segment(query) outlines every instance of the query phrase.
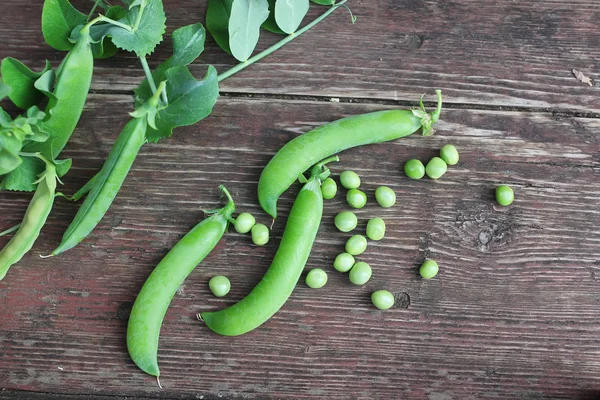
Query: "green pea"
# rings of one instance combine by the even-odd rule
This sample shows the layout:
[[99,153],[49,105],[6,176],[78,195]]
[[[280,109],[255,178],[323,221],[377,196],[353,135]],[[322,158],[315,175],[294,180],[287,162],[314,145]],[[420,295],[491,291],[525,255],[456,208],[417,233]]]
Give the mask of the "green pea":
[[447,165],[445,161],[439,157],[434,157],[426,164],[425,171],[428,177],[432,179],[438,179],[446,173],[447,169]]
[[352,268],[349,273],[349,278],[352,283],[358,285],[362,285],[368,282],[372,275],[372,270],[369,264],[365,262],[357,262]]
[[425,167],[421,161],[417,159],[412,159],[405,163],[404,168],[405,173],[409,178],[417,180],[423,178],[425,174]]
[[430,279],[436,276],[439,270],[439,267],[436,261],[427,259],[420,268],[420,274],[422,278],[426,279]]
[[498,203],[503,206],[507,206],[511,204],[514,200],[514,193],[511,187],[506,185],[501,185],[496,188],[495,196]]
[[369,220],[367,224],[366,230],[366,234],[369,239],[376,241],[380,240],[385,236],[386,226],[384,220],[381,218],[377,217]]
[[334,269],[335,269],[340,272],[347,272],[352,268],[355,263],[355,259],[352,254],[346,253],[340,253],[336,258],[334,261],[333,265]]
[[459,154],[455,146],[450,144],[445,144],[440,150],[440,157],[445,161],[447,165],[452,165],[450,166],[457,164],[459,160]]
[[349,232],[356,228],[358,221],[357,216],[353,212],[349,211],[343,211],[336,215],[334,222],[335,226],[342,232]]
[[340,181],[343,187],[347,189],[356,189],[360,186],[361,182],[360,178],[357,173],[356,173],[352,171],[345,171],[340,174]]
[[269,240],[269,230],[267,226],[263,224],[258,223],[253,226],[251,230],[251,235],[253,243],[260,246],[267,244]]
[[348,204],[352,207],[358,209],[362,208],[366,205],[367,201],[367,197],[365,193],[357,189],[350,189],[347,193],[346,199]]
[[315,268],[308,272],[305,280],[308,287],[316,289],[321,288],[327,283],[328,278],[327,274],[323,269]]
[[321,187],[322,195],[324,199],[330,199],[334,198],[337,193],[337,183],[331,178],[326,178],[323,182]]
[[394,305],[395,300],[393,294],[386,290],[378,290],[373,292],[371,296],[372,303],[380,310],[386,310],[390,308]]
[[256,223],[255,217],[251,214],[247,212],[244,212],[239,214],[235,221],[234,227],[236,232],[244,234],[249,232]]
[[228,278],[224,276],[213,276],[209,281],[209,287],[212,293],[217,297],[223,297],[225,296],[230,292],[231,284]]
[[367,246],[367,239],[362,235],[358,234],[349,238],[346,243],[345,248],[346,252],[354,256],[362,254],[366,250]]
[[380,206],[384,208],[388,208],[392,206],[396,203],[396,195],[394,191],[390,188],[386,186],[379,186],[375,192],[375,196],[377,201]]

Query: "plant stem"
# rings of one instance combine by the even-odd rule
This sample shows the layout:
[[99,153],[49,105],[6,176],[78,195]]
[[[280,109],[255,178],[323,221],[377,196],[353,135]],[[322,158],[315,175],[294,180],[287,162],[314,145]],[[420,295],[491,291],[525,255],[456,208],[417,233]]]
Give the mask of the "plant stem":
[[16,231],[20,228],[21,224],[19,224],[5,231],[0,233],[0,237],[4,236]]
[[89,14],[88,13],[87,21],[89,22],[96,10],[99,5],[99,3],[103,0],[97,0],[94,5]]
[[[146,56],[140,56],[139,58],[150,87],[153,94],[155,94],[157,90],[157,87],[155,82],[151,71],[146,58],[144,57]],[[164,103],[164,105],[168,105],[168,100],[166,92],[164,89],[161,93],[161,98]]]
[[100,15],[100,16],[91,21],[100,22],[106,22],[111,24],[122,28],[128,31],[128,32],[132,32],[133,28],[130,26],[117,21],[107,17]]
[[141,22],[145,7],[144,5],[140,5],[139,8],[137,16],[136,21],[133,28],[134,31],[138,29]]
[[326,18],[338,8],[348,1],[344,0],[334,5],[330,9],[298,31],[289,35],[274,45],[250,58],[244,62],[239,64],[218,76],[218,81],[220,82],[239,72],[249,66],[274,52],[301,35],[313,27]]

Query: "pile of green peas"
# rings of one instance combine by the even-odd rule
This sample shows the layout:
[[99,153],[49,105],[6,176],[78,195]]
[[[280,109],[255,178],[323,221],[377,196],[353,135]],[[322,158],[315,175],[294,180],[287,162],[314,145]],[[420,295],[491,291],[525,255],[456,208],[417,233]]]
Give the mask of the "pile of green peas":
[[455,146],[451,144],[445,144],[440,150],[439,156],[433,157],[425,166],[419,159],[412,159],[406,162],[404,166],[404,172],[409,178],[417,180],[422,178],[426,175],[432,179],[440,179],[447,171],[448,166],[452,166],[457,164],[459,160],[459,154]]

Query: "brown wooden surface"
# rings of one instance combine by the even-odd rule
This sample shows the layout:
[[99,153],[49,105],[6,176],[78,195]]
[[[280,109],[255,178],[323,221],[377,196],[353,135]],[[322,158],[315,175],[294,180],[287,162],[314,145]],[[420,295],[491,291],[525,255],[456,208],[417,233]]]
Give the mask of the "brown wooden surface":
[[[353,26],[341,10],[315,29],[272,56],[222,84],[222,95],[212,115],[196,126],[179,129],[171,139],[143,148],[118,198],[94,233],[81,245],[57,258],[39,259],[55,248],[77,208],[60,199],[34,248],[0,283],[0,399],[405,399],[596,399],[600,397],[600,91],[575,80],[570,69],[577,68],[593,78],[599,78],[600,14],[594,1],[561,2],[377,1],[349,1],[359,21]],[[298,185],[282,197],[270,244],[255,248],[247,236],[229,232],[213,253],[190,276],[173,301],[163,324],[159,354],[163,391],[130,361],[125,346],[125,330],[131,303],[159,259],[203,216],[201,210],[219,205],[218,184],[229,186],[240,210],[253,212],[262,223],[270,223],[256,202],[256,183],[263,167],[284,142],[314,127],[347,115],[413,104],[420,94],[443,88],[446,105],[434,137],[414,136],[391,143],[358,148],[342,153],[334,174],[350,168],[360,173],[371,202],[358,212],[361,230],[369,217],[382,216],[389,228],[383,241],[371,244],[362,258],[374,267],[374,277],[365,287],[356,287],[329,266],[349,235],[336,232],[331,219],[344,206],[343,191],[325,205],[324,220],[306,269],[320,266],[330,273],[326,288],[312,291],[301,282],[281,311],[260,328],[242,337],[224,338],[211,332],[193,317],[200,310],[217,310],[242,298],[259,281],[274,254]],[[132,106],[130,91],[142,77],[139,65],[130,55],[99,62],[85,114],[64,155],[75,159],[62,191],[72,194],[101,167]],[[44,47],[39,27],[40,5],[5,0],[0,7],[0,57],[14,56],[38,66],[45,57],[57,62],[63,55]],[[430,159],[445,142],[457,145],[462,161],[438,181],[411,181],[399,171],[408,158]],[[0,231],[19,222],[31,195],[0,192]],[[172,28],[203,19],[205,2],[165,1]],[[208,40],[206,53],[193,68],[198,75],[211,63],[221,71],[234,64]],[[401,300],[392,311],[376,311],[368,299],[371,291],[387,287]],[[207,280],[215,274],[225,274],[233,281],[231,295],[219,300],[208,293]],[[383,211],[373,200],[373,190],[384,183],[398,193],[398,205]],[[501,182],[515,188],[516,203],[506,208],[495,205],[492,189]],[[418,278],[417,268],[426,256],[438,260],[440,275],[429,282]],[[167,56],[168,42],[159,48],[153,63]],[[276,39],[267,34],[262,47]],[[312,17],[323,9],[312,7]]]

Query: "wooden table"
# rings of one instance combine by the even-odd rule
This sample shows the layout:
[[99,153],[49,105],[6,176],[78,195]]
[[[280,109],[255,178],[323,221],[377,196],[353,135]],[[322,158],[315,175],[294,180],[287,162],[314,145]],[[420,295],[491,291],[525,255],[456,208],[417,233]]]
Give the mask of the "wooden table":
[[[60,198],[33,250],[0,283],[0,399],[453,399],[600,399],[600,86],[580,83],[571,72],[575,68],[600,81],[600,14],[596,1],[516,1],[349,0],[357,21],[352,25],[347,11],[340,11],[275,54],[222,83],[221,96],[212,115],[194,126],[178,129],[171,139],[144,147],[115,203],[92,235],[79,246],[57,258],[39,259],[55,247],[78,207]],[[256,185],[262,168],[283,144],[314,127],[350,115],[382,109],[415,107],[422,92],[431,107],[436,87],[444,90],[445,106],[434,137],[416,135],[390,143],[360,147],[342,153],[339,165],[332,166],[335,177],[346,168],[359,172],[369,199],[368,206],[357,212],[362,230],[368,218],[381,215],[389,226],[384,240],[372,243],[362,258],[373,266],[374,277],[360,288],[330,266],[349,235],[335,231],[333,216],[347,207],[342,192],[326,203],[323,222],[306,268],[326,268],[330,279],[325,289],[311,290],[302,281],[284,307],[261,328],[232,339],[211,333],[194,315],[201,310],[218,310],[243,298],[264,274],[277,248],[298,185],[284,195],[268,246],[255,247],[248,236],[229,232],[212,254],[193,272],[175,297],[164,321],[159,350],[162,390],[130,361],[125,344],[126,325],[133,300],[152,269],[168,251],[208,210],[221,204],[217,187],[223,182],[231,189],[239,210],[253,212],[261,223],[271,222],[256,201]],[[134,56],[121,54],[110,60],[98,61],[86,111],[65,153],[75,161],[60,190],[71,194],[98,171],[133,107],[132,92],[144,75]],[[0,57],[14,56],[39,69],[47,57],[55,66],[64,55],[45,46],[40,28],[41,2],[3,1],[0,7]],[[431,159],[445,143],[454,143],[462,159],[440,180],[411,181],[400,171],[408,158]],[[170,29],[205,19],[206,1],[165,1]],[[20,222],[31,195],[0,192],[0,231]],[[209,39],[205,53],[191,68],[199,78],[211,63],[221,72],[236,64]],[[370,292],[386,287],[401,299],[391,311],[377,311],[370,303]],[[220,300],[209,293],[207,280],[218,273],[231,277],[232,292]],[[397,206],[381,210],[372,197],[377,185],[388,185],[398,193]],[[494,203],[494,188],[503,182],[514,187],[515,203],[505,208]],[[419,279],[418,267],[426,256],[437,260],[442,268],[434,280]],[[169,56],[169,39],[150,58],[152,66]],[[261,50],[279,39],[274,34],[262,35]],[[326,10],[312,4],[309,20]]]

